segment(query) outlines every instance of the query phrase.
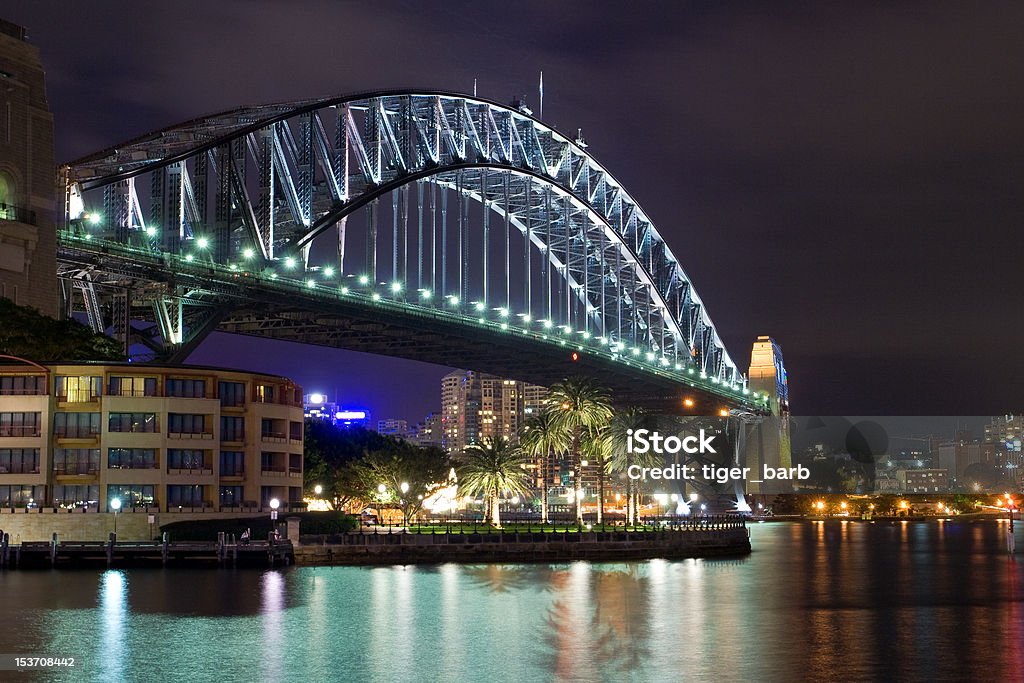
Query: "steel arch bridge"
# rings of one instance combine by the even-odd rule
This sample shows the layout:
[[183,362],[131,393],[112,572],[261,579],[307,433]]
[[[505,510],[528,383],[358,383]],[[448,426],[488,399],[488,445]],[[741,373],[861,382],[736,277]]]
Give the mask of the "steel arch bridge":
[[[212,329],[379,352],[502,374],[545,384],[578,371],[600,374],[623,400],[671,404],[690,396],[706,410],[739,407],[767,412],[770,397],[752,392],[725,348],[692,283],[654,225],[630,194],[585,148],[532,116],[528,109],[441,91],[385,91],[242,108],[177,124],[64,166],[66,219],[60,233],[59,272],[68,311],[80,300],[95,330],[112,330],[127,345],[135,337],[169,360],[182,361]],[[131,323],[140,319],[154,321],[152,339]]]

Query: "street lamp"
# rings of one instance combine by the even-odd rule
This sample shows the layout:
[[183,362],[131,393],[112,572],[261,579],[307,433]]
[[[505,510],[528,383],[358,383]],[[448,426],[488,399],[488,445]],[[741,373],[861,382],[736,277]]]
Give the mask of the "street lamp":
[[315,495],[319,497],[322,493],[324,488],[320,485],[318,484],[314,486],[314,491]]
[[276,521],[278,517],[278,509],[280,506],[280,501],[276,498],[272,498],[269,502],[271,509],[271,520]]
[[407,493],[409,489],[409,484],[406,482],[402,482],[400,486],[400,489],[403,495]]
[[122,502],[119,498],[115,498],[110,501],[110,506],[113,511],[114,515],[114,532],[115,538],[117,531],[117,516],[122,506]]

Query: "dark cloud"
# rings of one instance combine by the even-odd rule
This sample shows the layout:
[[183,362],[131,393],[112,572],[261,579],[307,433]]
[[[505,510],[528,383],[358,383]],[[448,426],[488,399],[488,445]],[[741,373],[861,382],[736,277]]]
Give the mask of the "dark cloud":
[[[791,371],[794,404],[800,412],[981,413],[1020,409],[1024,372],[1022,300],[1024,296],[1022,166],[1024,91],[1024,6],[1018,3],[904,2],[756,3],[378,2],[233,2],[45,3],[6,9],[5,18],[27,25],[48,66],[50,100],[57,117],[59,158],[71,158],[195,115],[243,104],[385,87],[436,87],[468,91],[477,77],[480,94],[504,101],[523,91],[535,103],[537,72],[545,70],[545,118],[570,134],[581,127],[592,151],[640,200],[693,278],[731,351],[744,366],[753,336],[769,332],[782,342]],[[424,411],[438,401],[432,377],[417,379]],[[333,352],[322,362],[342,369],[346,356]]]

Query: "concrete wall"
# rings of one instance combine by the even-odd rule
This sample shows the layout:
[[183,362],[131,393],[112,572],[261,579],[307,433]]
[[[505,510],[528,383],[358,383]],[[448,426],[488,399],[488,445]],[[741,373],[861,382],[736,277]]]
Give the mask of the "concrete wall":
[[[105,540],[114,529],[114,513],[53,512],[49,509],[11,512],[8,508],[0,512],[0,530],[10,535],[10,543],[15,544],[24,541],[48,541],[54,532],[58,533],[59,540],[90,541]],[[119,540],[148,540],[159,535],[161,525],[181,521],[200,519],[230,519],[244,517],[266,517],[268,513],[153,513],[154,521],[151,527],[147,513],[136,512],[117,514],[117,531]]]
[[705,531],[544,533],[530,534],[347,534],[344,543],[326,545],[300,544],[295,547],[296,563],[311,565],[363,565],[462,562],[559,562],[576,560],[609,561],[639,560],[657,558],[682,558],[748,554],[751,549],[746,527]]

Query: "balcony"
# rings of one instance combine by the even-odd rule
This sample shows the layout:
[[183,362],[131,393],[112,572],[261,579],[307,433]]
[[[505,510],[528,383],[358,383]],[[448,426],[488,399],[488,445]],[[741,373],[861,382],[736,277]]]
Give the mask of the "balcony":
[[38,464],[33,468],[29,468],[27,469],[22,466],[10,467],[4,465],[0,465],[0,475],[13,474],[39,474],[40,472]]
[[294,478],[301,479],[303,476],[303,472],[300,470],[290,470],[288,474],[289,478]]
[[168,432],[167,437],[170,439],[181,439],[185,440],[200,439],[213,439],[213,434],[210,432]]
[[98,427],[74,427],[70,428],[66,427],[54,427],[54,437],[58,439],[94,439],[99,436],[100,431]]
[[80,464],[54,464],[53,471],[56,476],[97,476],[99,472],[99,468],[97,464],[89,463],[82,463]]
[[200,467],[184,468],[176,468],[168,467],[167,471],[168,475],[189,476],[197,476],[212,475],[213,471],[211,467],[205,466]]
[[288,436],[283,432],[271,432],[261,432],[261,440],[265,442],[284,443],[288,443]]
[[41,435],[40,427],[37,425],[5,425],[0,427],[0,437],[37,437]]
[[100,401],[101,392],[87,391],[75,391],[68,393],[60,393],[56,394],[57,403],[92,403]]
[[284,470],[275,470],[261,469],[261,476],[266,477],[286,477],[288,473]]

